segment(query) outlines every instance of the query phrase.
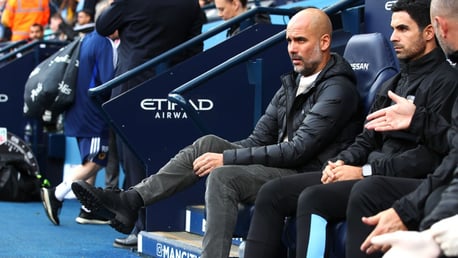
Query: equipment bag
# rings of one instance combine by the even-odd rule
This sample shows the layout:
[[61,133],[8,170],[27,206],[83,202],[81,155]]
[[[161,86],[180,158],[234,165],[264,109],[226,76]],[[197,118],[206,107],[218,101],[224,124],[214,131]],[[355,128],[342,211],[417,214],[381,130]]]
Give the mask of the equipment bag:
[[40,179],[31,172],[27,163],[24,159],[23,156],[15,154],[16,155],[3,155],[0,159],[0,200],[5,201],[25,202],[32,201],[40,201],[40,191],[41,183]]
[[[30,74],[25,86],[24,95],[24,105],[23,112],[26,117],[38,118],[48,122],[51,118],[55,118],[66,110],[72,105],[74,100],[79,61],[79,52],[82,39],[77,39],[62,48],[39,64]],[[46,113],[46,116],[42,116]],[[47,116],[49,120],[45,118]]]

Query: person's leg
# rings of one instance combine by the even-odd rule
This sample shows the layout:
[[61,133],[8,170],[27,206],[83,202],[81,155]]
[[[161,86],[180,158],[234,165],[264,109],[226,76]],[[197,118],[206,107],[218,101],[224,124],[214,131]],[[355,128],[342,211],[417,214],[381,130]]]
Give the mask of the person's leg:
[[65,196],[71,191],[71,183],[77,180],[86,180],[95,175],[102,167],[106,165],[106,159],[108,147],[108,138],[100,137],[95,137],[91,138],[79,138],[77,139],[81,157],[82,163],[73,170],[71,176],[62,182],[54,188],[41,188],[41,196],[44,208],[48,217],[54,225],[59,225],[60,223],[58,216],[60,210]]
[[92,176],[87,179],[86,178],[86,182],[87,182],[92,185],[95,185],[96,179],[96,175],[94,175]]
[[[108,157],[108,143],[109,145],[108,135],[103,137],[81,138],[77,138],[78,146],[80,152],[82,163],[73,170],[71,176],[56,187],[55,195],[58,200],[62,201],[67,194],[71,191],[71,182],[79,180],[84,180],[91,184],[95,184],[94,183],[96,174],[101,168],[106,166]],[[94,181],[91,183],[91,177]]]
[[114,131],[110,127],[109,134],[109,146],[108,144],[109,152],[107,164],[105,168],[105,186],[108,187],[115,188],[119,188],[119,178],[120,166],[119,161],[117,144],[116,135]]
[[199,177],[194,174],[193,165],[194,160],[203,154],[209,152],[222,153],[224,150],[237,148],[241,147],[221,138],[212,135],[208,135],[200,138],[191,145],[184,148],[156,173],[143,180],[132,188],[139,193],[143,200],[145,206],[146,206],[171,195],[193,184],[199,180]]
[[307,187],[313,185],[320,184],[321,172],[307,172],[278,178],[265,183],[260,189],[256,198],[254,211],[246,241],[244,258],[256,258],[261,257],[266,258],[273,257],[271,258],[286,257],[286,249],[282,242],[282,236],[284,229],[285,218],[296,215],[297,201],[300,193]]
[[341,221],[345,219],[347,203],[353,185],[358,181],[352,180],[334,183],[314,185],[307,188],[300,194],[297,205],[296,226],[297,233],[296,242],[296,257],[300,258],[311,257],[326,257],[327,231],[328,223]]
[[193,170],[193,161],[201,155],[207,152],[214,152],[221,153],[227,149],[231,149],[240,147],[221,138],[212,135],[208,135],[200,138],[191,145],[183,149],[156,173],[143,180],[138,184],[125,191],[115,191],[108,189],[103,190],[94,188],[82,181],[78,181],[72,184],[72,188],[75,194],[82,203],[91,210],[106,210],[110,213],[106,214],[112,219],[110,225],[120,232],[130,234],[138,217],[138,211],[142,206],[146,206],[165,198],[193,184],[199,180]]
[[[118,157],[121,157],[121,164],[125,175],[124,180],[122,186],[123,189],[128,189],[134,186],[142,181],[147,175],[146,170],[142,161],[131,151],[129,146],[124,142],[116,136],[116,135],[113,131],[111,137],[116,139],[118,145],[114,144],[109,146],[114,148],[119,147],[118,152]],[[113,244],[115,247],[126,248],[130,248],[137,245],[137,236],[139,232],[146,229],[146,208],[138,208],[137,219],[135,223],[134,228],[131,233],[124,238],[116,238]],[[109,165],[110,161],[111,156],[109,158]]]
[[101,168],[102,167],[93,162],[86,162],[85,164],[76,166],[72,171],[72,175],[66,180],[62,182],[58,185],[57,184],[55,194],[56,198],[60,201],[63,201],[65,196],[71,191],[71,185],[73,181],[80,180],[86,180],[86,181],[96,174]]
[[365,225],[361,220],[362,217],[372,216],[391,207],[395,201],[414,190],[420,184],[421,180],[415,179],[376,176],[372,176],[358,182],[353,188],[351,192],[347,208],[347,225],[346,248],[346,257],[358,258],[359,257],[381,257],[382,253],[376,253],[368,255],[360,251],[360,246],[375,227]]
[[230,250],[232,235],[235,228],[238,211],[238,203],[253,204],[259,188],[266,182],[277,177],[295,174],[295,170],[266,167],[261,165],[228,165],[216,169],[210,173],[207,180],[205,197],[206,217],[206,230],[203,241],[203,245],[202,258],[227,258],[229,254]]

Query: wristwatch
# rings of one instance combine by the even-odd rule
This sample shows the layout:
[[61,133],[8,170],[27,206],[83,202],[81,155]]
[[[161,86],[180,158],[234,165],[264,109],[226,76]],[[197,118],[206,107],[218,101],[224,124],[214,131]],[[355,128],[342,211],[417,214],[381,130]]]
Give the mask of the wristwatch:
[[370,164],[365,164],[362,168],[362,173],[363,177],[367,177],[372,175],[372,169]]

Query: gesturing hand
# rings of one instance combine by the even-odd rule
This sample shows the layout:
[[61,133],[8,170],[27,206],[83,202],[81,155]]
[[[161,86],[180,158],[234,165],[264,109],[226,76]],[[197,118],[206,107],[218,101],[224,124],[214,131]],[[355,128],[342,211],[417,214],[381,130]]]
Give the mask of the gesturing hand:
[[385,131],[400,130],[409,128],[412,118],[417,107],[410,101],[405,98],[401,97],[390,91],[389,90],[388,95],[396,104],[379,110],[372,113],[367,116],[368,123],[365,124],[365,128],[370,130],[381,131]]
[[380,246],[391,246],[391,248],[384,254],[383,258],[433,258],[437,257],[440,253],[440,248],[427,231],[422,232],[412,231],[398,231],[394,232],[376,236],[371,239],[372,244]]
[[363,217],[362,220],[367,225],[375,226],[374,230],[368,236],[361,246],[361,251],[365,252],[369,254],[374,252],[378,250],[385,251],[389,249],[389,245],[384,245],[372,244],[371,239],[376,236],[400,230],[404,231],[408,229],[403,223],[399,216],[393,208],[390,208],[379,213],[374,216],[370,217]]
[[432,236],[446,256],[458,256],[458,215],[450,217],[437,222],[431,226],[430,232]]

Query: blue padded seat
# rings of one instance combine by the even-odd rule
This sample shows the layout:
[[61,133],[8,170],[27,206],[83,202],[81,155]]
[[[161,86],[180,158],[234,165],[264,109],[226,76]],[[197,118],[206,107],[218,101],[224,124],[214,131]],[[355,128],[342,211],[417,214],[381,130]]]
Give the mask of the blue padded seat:
[[361,34],[353,35],[349,40],[346,46],[343,56],[351,65],[357,77],[357,87],[364,104],[365,111],[367,113],[378,89],[385,81],[395,75],[398,71],[398,65],[397,60],[390,42],[380,33],[370,33],[366,34]]

